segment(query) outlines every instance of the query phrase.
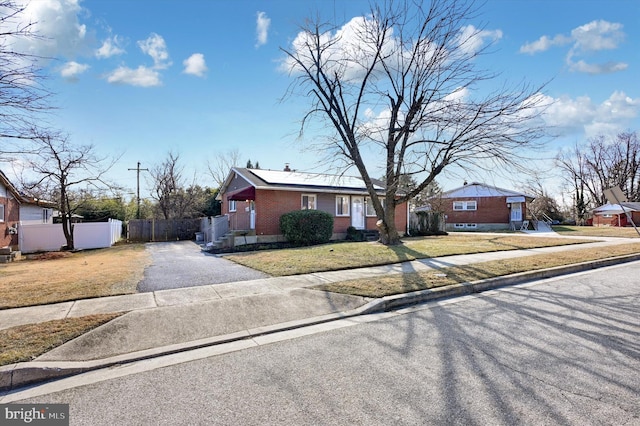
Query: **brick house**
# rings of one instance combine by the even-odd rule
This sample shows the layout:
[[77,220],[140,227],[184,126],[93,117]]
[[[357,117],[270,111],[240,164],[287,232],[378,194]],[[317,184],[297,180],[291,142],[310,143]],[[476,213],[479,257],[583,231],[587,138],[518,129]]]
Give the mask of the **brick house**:
[[636,225],[640,225],[640,202],[621,202],[622,206],[619,204],[606,204],[593,210],[592,226],[613,226],[617,227],[632,226],[631,222],[626,215],[629,214]]
[[1,170],[0,173],[0,247],[10,247],[17,249],[18,244],[17,227],[20,219],[19,212],[20,214],[21,195]]
[[19,245],[18,236],[18,224],[23,223],[52,223],[52,204],[48,202],[43,202],[40,200],[22,195],[9,180],[4,173],[0,170],[0,248],[9,247],[16,251]]
[[488,231],[510,229],[520,229],[524,221],[528,219],[527,202],[531,202],[535,198],[520,192],[499,188],[481,183],[474,182],[442,193],[439,197],[430,200],[431,209],[439,211],[445,214],[446,226],[446,231],[477,230]]
[[[361,230],[376,230],[377,217],[362,179],[358,177],[298,172],[287,169],[280,171],[260,169],[232,168],[221,189],[218,197],[222,202],[222,214],[228,217],[230,230],[243,230],[257,242],[270,242],[282,240],[279,223],[282,214],[301,209],[315,209],[327,212],[334,216],[333,239],[341,239],[346,236],[347,228],[351,226]],[[396,227],[401,234],[407,231],[407,202],[396,207]],[[384,197],[383,182],[375,180],[374,185],[379,196]]]

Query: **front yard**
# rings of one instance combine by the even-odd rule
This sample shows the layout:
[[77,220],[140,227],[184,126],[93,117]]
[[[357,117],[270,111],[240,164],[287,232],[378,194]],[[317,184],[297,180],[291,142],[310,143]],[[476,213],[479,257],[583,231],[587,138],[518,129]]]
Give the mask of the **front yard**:
[[536,237],[519,234],[458,234],[452,233],[446,236],[405,238],[402,245],[389,247],[376,243],[344,242],[290,249],[239,253],[225,256],[230,260],[274,276],[283,276],[388,264],[426,258],[454,255],[524,249],[584,243],[594,241],[586,239],[567,239],[551,237]]
[[88,298],[135,293],[138,282],[142,279],[144,268],[151,262],[143,244],[131,244],[96,250],[76,252],[57,252],[40,255],[40,259],[26,260],[0,265],[0,309],[46,304]]
[[[85,252],[52,254],[44,256],[43,260],[27,260],[0,266],[0,309],[120,294],[135,293],[137,284],[142,278],[144,269],[151,261],[142,244],[133,244]],[[310,247],[228,255],[227,258],[273,275],[286,275],[385,264],[431,257],[585,243],[587,239],[548,238],[506,234],[500,235],[452,235],[447,236],[411,238],[405,239],[402,246],[386,247],[376,243],[337,243]],[[444,269],[423,273],[387,275],[363,280],[354,280],[317,287],[321,290],[376,297],[442,286],[530,270],[575,263],[638,252],[640,248],[639,244],[625,244],[597,252],[591,249],[577,249],[562,253],[532,256]],[[0,365],[29,360],[118,316],[114,313],[53,321],[14,327],[0,331]]]
[[604,227],[582,226],[578,226],[559,225],[553,226],[553,230],[559,234],[565,236],[603,237],[615,237],[636,238],[640,237],[633,227]]

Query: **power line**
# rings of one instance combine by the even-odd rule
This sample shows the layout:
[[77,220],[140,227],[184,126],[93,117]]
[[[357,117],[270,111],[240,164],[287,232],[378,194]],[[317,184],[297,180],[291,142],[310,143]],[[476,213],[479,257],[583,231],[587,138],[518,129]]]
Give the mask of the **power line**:
[[137,166],[135,169],[131,168],[127,169],[130,171],[137,171],[137,206],[136,219],[140,219],[140,172],[143,171],[148,171],[148,169],[142,169],[140,168],[141,162],[137,161]]

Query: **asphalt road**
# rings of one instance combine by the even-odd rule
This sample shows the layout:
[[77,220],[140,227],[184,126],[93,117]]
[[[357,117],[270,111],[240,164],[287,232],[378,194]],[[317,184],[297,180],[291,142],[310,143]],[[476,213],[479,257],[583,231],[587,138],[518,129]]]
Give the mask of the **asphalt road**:
[[199,245],[192,241],[178,241],[174,242],[166,242],[148,243],[145,248],[152,256],[152,264],[144,270],[144,279],[137,286],[138,292],[148,292],[160,290],[180,288],[265,278],[267,274],[255,270],[202,251]]
[[[318,425],[379,425],[400,424],[423,425],[639,425],[640,421],[640,262],[624,265],[407,309],[398,313],[378,314],[361,323],[192,361],[182,358],[175,366],[146,360],[149,371],[123,376],[126,367],[69,379],[67,384],[43,385],[59,390],[28,399],[14,402],[70,403],[71,425],[138,425],[142,424],[201,425],[263,425],[267,424]],[[37,388],[21,394],[24,399],[39,392]]]

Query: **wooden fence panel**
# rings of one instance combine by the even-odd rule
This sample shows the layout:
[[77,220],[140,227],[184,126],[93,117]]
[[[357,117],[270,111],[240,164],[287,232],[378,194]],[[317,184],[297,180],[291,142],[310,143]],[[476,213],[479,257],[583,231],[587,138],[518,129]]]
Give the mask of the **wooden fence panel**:
[[140,242],[163,241],[190,240],[195,239],[195,233],[200,231],[200,219],[136,219],[128,221],[128,228],[127,237],[129,241]]

